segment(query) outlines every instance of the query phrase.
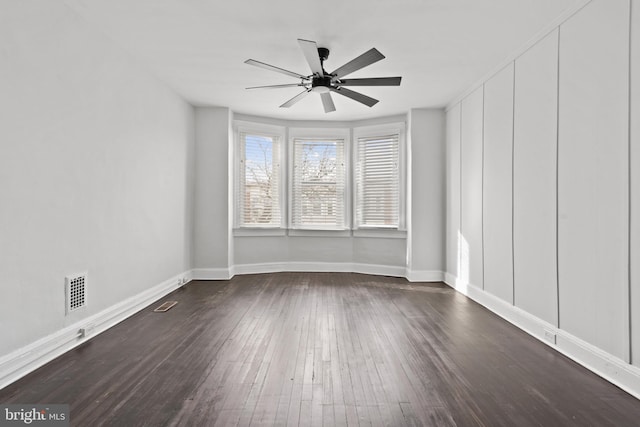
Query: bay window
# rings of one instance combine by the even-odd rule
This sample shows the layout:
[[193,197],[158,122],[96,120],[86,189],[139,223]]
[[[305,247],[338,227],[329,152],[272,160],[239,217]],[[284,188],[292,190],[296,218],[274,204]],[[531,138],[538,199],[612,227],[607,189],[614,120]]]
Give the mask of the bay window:
[[[369,237],[401,237],[405,226],[404,123],[346,128],[291,128],[238,122],[236,126],[235,167],[235,228],[238,235],[255,232],[261,234],[276,233],[302,235],[341,231],[337,235]],[[393,234],[390,230],[402,232]]]

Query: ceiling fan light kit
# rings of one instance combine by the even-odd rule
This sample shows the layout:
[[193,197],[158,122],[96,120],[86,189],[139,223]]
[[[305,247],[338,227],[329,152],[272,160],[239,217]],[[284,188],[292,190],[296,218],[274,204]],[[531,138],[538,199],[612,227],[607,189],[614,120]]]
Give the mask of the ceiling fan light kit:
[[329,49],[317,46],[316,42],[302,39],[297,40],[312,72],[310,75],[303,75],[252,59],[245,61],[245,63],[300,79],[299,83],[247,87],[247,89],[301,87],[305,90],[282,104],[280,108],[289,108],[311,92],[320,94],[325,114],[336,110],[331,95],[331,91],[371,107],[379,101],[343,86],[399,86],[401,82],[401,77],[387,77],[343,79],[343,77],[385,58],[377,49],[373,48],[330,73],[326,72],[324,68],[324,62],[329,56]]

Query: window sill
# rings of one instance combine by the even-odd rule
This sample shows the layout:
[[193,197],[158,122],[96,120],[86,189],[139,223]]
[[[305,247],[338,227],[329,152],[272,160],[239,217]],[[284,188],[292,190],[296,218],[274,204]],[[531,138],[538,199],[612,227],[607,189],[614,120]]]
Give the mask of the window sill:
[[245,237],[268,236],[287,236],[287,230],[280,228],[265,228],[255,227],[251,228],[247,227],[245,228],[237,228],[233,229],[233,237]]
[[292,237],[351,237],[351,230],[336,230],[314,229],[289,229],[288,235]]
[[406,230],[389,229],[379,228],[348,230],[305,229],[264,228],[256,227],[233,228],[233,237],[282,237],[286,236],[295,237],[328,237],[347,238],[349,237],[362,238],[406,239],[407,235]]
[[365,229],[359,229],[353,230],[353,236],[363,238],[377,238],[400,239],[406,239],[407,235],[406,230],[375,228],[368,229],[364,228]]

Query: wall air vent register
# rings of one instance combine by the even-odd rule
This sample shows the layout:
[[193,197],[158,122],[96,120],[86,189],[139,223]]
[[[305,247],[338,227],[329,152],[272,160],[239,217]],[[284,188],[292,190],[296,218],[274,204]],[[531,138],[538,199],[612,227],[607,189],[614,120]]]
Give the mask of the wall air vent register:
[[87,276],[86,272],[68,276],[65,279],[66,305],[66,313],[68,314],[85,306],[86,304],[86,296]]

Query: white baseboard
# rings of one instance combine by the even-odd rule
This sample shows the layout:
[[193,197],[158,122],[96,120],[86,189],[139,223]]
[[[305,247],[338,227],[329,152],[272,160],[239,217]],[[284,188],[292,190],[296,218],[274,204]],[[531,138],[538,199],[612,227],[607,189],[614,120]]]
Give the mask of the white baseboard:
[[360,263],[307,262],[278,262],[270,263],[236,264],[227,269],[222,268],[202,269],[191,269],[193,280],[228,280],[235,275],[256,274],[282,272],[346,272],[396,277],[403,277],[412,282],[437,282],[444,281],[444,275],[443,271],[410,270],[403,266],[396,266]]
[[413,282],[440,282],[444,281],[445,276],[444,272],[440,271],[422,270],[416,270],[406,269],[405,276],[408,281]]
[[593,345],[588,343],[573,335],[509,303],[504,301],[473,285],[464,283],[448,272],[445,276],[445,283],[477,302],[504,319],[571,359],[637,398],[640,399],[640,368],[633,366]]
[[197,268],[191,270],[191,276],[193,280],[228,280],[232,278],[234,274],[233,269],[227,268]]
[[[175,276],[149,289],[112,306],[94,315],[88,317],[52,334],[8,354],[0,358],[0,389],[12,383],[59,356],[119,323],[160,298],[180,287],[183,283],[183,279],[191,280],[191,272],[186,272]],[[91,329],[87,336],[81,337],[79,332],[81,328]]]
[[558,330],[557,341],[557,350],[578,363],[637,398],[640,399],[640,368],[633,366],[593,345],[582,340],[562,330]]
[[286,262],[284,263],[270,263],[240,264],[233,266],[233,272],[240,275],[245,274],[251,274],[281,272],[346,272],[401,277],[405,276],[405,267],[357,263],[340,263],[318,262]]
[[403,277],[412,282],[437,282],[444,281],[445,275],[442,271],[410,270],[403,266],[396,266],[360,263],[305,262],[278,262],[272,263],[236,264],[227,269],[223,268],[203,268],[190,270],[193,280],[228,280],[235,275],[256,274],[282,272],[347,272],[397,277]]

